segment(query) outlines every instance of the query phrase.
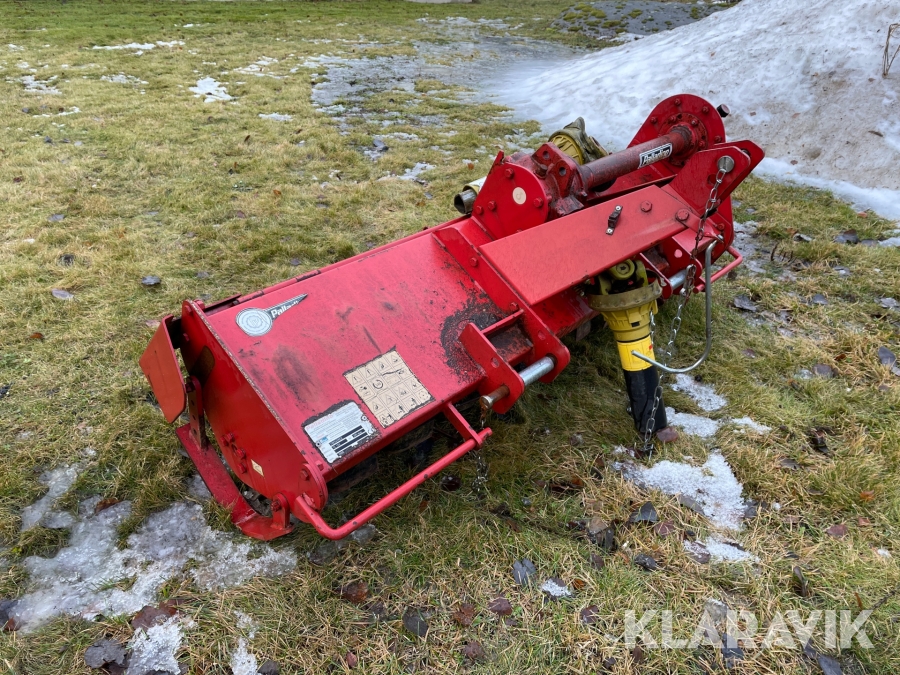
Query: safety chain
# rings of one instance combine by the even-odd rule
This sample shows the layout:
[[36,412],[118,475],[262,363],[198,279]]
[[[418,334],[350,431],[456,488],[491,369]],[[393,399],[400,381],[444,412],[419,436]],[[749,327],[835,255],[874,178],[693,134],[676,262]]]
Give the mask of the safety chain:
[[[728,171],[721,167],[718,171],[697,230],[694,246],[689,259],[685,280],[679,292],[679,300],[670,330],[670,337],[664,352],[660,357],[660,363],[667,366],[670,359],[674,357],[677,351],[676,344],[676,339],[682,323],[682,313],[693,291],[699,245],[704,235],[706,223],[709,216],[713,214],[718,204],[718,191]],[[665,373],[660,371],[658,385],[655,391],[653,403],[643,436],[643,446],[642,451],[645,456],[649,456],[653,450],[652,441],[656,415],[662,398],[662,389]],[[650,331],[651,345],[655,343],[655,321],[652,311],[650,317]]]
[[488,477],[488,465],[485,460],[481,448],[470,451],[470,455],[475,459],[476,467],[476,475],[472,483],[474,492],[479,497],[483,495],[484,490]]

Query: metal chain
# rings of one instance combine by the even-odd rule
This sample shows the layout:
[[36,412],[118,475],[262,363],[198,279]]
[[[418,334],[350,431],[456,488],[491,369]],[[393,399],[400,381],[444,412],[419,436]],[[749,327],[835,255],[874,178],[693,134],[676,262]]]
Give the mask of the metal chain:
[[473,488],[477,496],[482,496],[488,477],[488,465],[485,460],[481,449],[477,449],[470,452],[470,456],[474,457],[476,465],[476,475],[473,481]]
[[[685,280],[679,292],[679,298],[675,314],[670,329],[670,337],[665,349],[659,360],[663,365],[667,365],[677,352],[676,341],[682,322],[682,313],[693,291],[699,245],[704,235],[707,220],[714,210],[718,203],[718,191],[727,173],[724,168],[719,168],[715,179],[715,183],[711,190],[696,234],[694,246],[689,259]],[[656,415],[662,398],[662,389],[665,373],[659,372],[659,383],[655,391],[653,403],[643,436],[643,455],[649,455],[653,451],[652,441]],[[654,316],[651,312],[650,319],[650,331],[651,345],[655,344],[655,323]]]

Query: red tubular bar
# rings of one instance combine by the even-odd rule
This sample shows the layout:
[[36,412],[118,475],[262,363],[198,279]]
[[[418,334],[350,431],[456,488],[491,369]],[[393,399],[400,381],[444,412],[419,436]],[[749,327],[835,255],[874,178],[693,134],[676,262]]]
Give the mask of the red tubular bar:
[[[686,149],[690,148],[693,142],[693,135],[687,127],[676,126],[669,133],[652,140],[634,146],[580,166],[579,170],[585,189],[590,190],[614,181],[618,178],[657,161],[682,154]],[[666,153],[661,154],[657,159],[644,158],[642,164],[642,155],[664,148],[671,144],[671,149]]]
[[[711,276],[711,282],[715,282],[726,275],[741,264],[743,260],[743,257],[738,250],[731,246],[727,246],[726,251],[735,259]],[[705,284],[700,280],[695,286],[696,292],[702,292],[705,288]]]
[[361,526],[396,503],[420,485],[475,448],[481,446],[486,438],[492,434],[489,428],[479,433],[475,431],[475,438],[466,441],[415,476],[370,506],[343,525],[337,528],[333,528],[327,524],[318,512],[301,495],[295,499],[294,506],[319,534],[329,539],[336,540],[342,539]]

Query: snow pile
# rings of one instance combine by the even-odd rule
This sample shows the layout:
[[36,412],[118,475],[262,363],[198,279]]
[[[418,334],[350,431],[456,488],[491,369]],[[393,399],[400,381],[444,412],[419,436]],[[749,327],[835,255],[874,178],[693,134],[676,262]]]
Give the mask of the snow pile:
[[887,79],[880,75],[887,27],[900,16],[899,0],[824,0],[802,3],[791,0],[743,0],[740,4],[698,22],[555,65],[531,76],[518,69],[510,70],[505,82],[492,83],[490,90],[497,101],[543,123],[548,129],[561,127],[577,115],[584,115],[589,132],[612,149],[624,148],[655,105],[665,97],[686,92],[706,97],[715,104],[728,103],[734,114],[725,121],[730,138],[749,138],[763,147],[769,157],[757,171],[831,190],[837,195],[873,209],[887,217],[900,218],[900,118],[900,72],[895,68]]
[[187,567],[195,583],[205,590],[238,585],[256,576],[277,576],[291,571],[296,566],[296,555],[289,551],[276,551],[267,546],[253,543],[241,538],[236,542],[231,535],[211,529],[206,523],[201,506],[196,504],[178,503],[149,517],[128,539],[126,549],[117,548],[117,529],[131,514],[130,502],[121,502],[94,514],[99,498],[95,497],[82,502],[77,519],[72,523],[69,543],[54,558],[28,557],[23,564],[30,576],[29,591],[19,599],[10,613],[25,630],[31,630],[60,614],[92,618],[98,615],[111,616],[137,613],[144,605],[153,604],[160,589],[170,578],[184,574]]
[[726,460],[721,453],[713,451],[703,465],[699,467],[667,460],[661,461],[649,468],[630,463],[623,465],[622,472],[627,479],[646,489],[657,489],[667,494],[690,498],[699,505],[710,522],[717,527],[730,530],[740,530],[746,505],[742,497],[742,485],[738,482]]
[[225,86],[213,78],[209,77],[205,77],[198,80],[195,86],[189,88],[190,92],[194,92],[195,97],[205,96],[204,103],[233,100],[231,96],[227,93]]

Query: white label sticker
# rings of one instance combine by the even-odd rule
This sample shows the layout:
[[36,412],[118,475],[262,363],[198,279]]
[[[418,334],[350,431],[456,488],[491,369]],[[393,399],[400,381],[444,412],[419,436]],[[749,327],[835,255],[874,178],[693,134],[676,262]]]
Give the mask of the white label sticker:
[[433,400],[432,396],[410,370],[396,350],[391,351],[345,374],[347,380],[376,417],[384,429]]
[[264,476],[264,473],[262,468],[260,464],[253,460],[251,460],[251,464],[254,470],[262,476]]
[[357,447],[374,434],[376,430],[356,402],[349,402],[333,412],[304,426],[306,432],[329,463],[333,463],[352,449]]
[[639,155],[640,160],[638,169],[648,165],[669,157],[672,153],[672,143],[667,143],[667,144],[651,150],[644,152]]

